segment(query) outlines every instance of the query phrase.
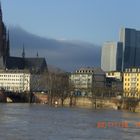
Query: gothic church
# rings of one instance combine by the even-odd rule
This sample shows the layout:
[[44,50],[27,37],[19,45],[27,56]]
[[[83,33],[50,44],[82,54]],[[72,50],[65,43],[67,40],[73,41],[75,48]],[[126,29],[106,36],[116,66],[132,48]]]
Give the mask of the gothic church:
[[0,69],[7,70],[28,70],[32,73],[36,74],[40,74],[47,71],[47,64],[45,58],[36,57],[34,58],[26,58],[25,55],[24,48],[23,50],[22,57],[16,57],[10,56],[10,45],[9,34],[9,30],[8,33],[4,24],[3,19],[1,5],[0,6]]

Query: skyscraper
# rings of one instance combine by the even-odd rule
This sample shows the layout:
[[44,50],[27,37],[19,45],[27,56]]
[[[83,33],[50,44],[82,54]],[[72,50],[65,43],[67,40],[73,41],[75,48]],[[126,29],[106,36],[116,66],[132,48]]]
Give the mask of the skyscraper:
[[122,69],[122,43],[120,42],[108,42],[104,43],[104,44],[102,48],[101,62],[101,66],[102,70],[107,71],[121,71]]
[[122,28],[120,32],[120,40],[123,44],[123,60],[122,62],[123,70],[127,68],[136,67],[140,67],[140,31],[138,31],[134,29],[126,28]]

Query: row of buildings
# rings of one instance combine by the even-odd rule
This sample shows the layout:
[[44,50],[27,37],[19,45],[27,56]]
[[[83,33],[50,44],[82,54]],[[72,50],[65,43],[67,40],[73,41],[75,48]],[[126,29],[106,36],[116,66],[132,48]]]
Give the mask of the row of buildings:
[[[76,71],[70,75],[69,80],[71,84],[75,91],[75,94],[83,96],[92,96],[93,91],[96,89],[115,89],[117,93],[122,94],[127,97],[135,97],[140,98],[140,63],[139,59],[140,55],[140,31],[133,29],[123,28],[120,32],[120,42],[106,42],[102,49],[101,68],[82,68]],[[27,58],[25,55],[24,47],[21,57],[11,56],[10,53],[10,44],[9,35],[4,24],[3,20],[1,6],[0,9],[0,88],[7,91],[16,92],[29,92],[35,90],[42,90],[43,88],[37,83],[40,79],[42,74],[48,71],[46,62],[45,58],[36,57],[34,58]]]
[[[105,73],[101,68],[96,68],[88,67],[86,68],[81,68],[72,73],[71,74],[69,80],[70,78],[70,82],[74,88],[75,92],[75,94],[77,94],[81,96],[86,96],[90,97],[96,94],[96,96],[112,96],[122,95],[123,87],[123,76],[121,72],[109,72]],[[109,94],[110,91],[110,95]]]
[[[120,95],[124,97],[133,98],[140,98],[140,68],[128,68],[123,72],[112,71],[108,72],[104,72],[99,68],[82,68],[78,70],[77,70],[73,73],[70,76],[70,81],[73,85],[75,90],[75,93],[81,96],[89,96],[91,97],[95,90],[99,89],[99,92],[103,92],[105,93],[104,96],[108,96],[108,92],[111,92],[111,96],[115,96],[113,97]],[[102,93],[97,93],[100,94]]]
[[[114,75],[116,78],[121,76],[122,82],[123,96],[127,97],[131,97],[140,98],[140,31],[134,29],[126,28],[121,28],[119,38],[120,38],[118,42],[110,42],[112,41],[105,42],[102,48],[101,63],[101,67],[104,72],[105,70],[106,76],[108,78]],[[110,80],[113,81],[113,80],[114,79]]]

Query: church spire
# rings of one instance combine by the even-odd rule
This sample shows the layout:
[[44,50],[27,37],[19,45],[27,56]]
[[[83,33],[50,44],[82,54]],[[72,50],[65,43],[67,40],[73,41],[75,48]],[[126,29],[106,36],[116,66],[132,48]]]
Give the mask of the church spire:
[[1,0],[0,2],[0,19],[2,22],[2,11],[1,4]]
[[39,56],[38,51],[36,56],[38,59]]
[[25,50],[24,45],[23,43],[23,48],[22,57],[25,58]]
[[6,56],[9,57],[10,55],[10,40],[9,35],[9,31],[8,29],[7,35],[7,39],[6,52]]

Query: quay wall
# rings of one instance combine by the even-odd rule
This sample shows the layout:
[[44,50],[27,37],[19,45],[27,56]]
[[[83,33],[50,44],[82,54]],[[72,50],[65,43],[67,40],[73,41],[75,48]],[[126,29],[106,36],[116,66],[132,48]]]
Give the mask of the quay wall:
[[[113,109],[117,107],[118,105],[119,107],[119,103],[111,99],[97,99],[95,100],[91,98],[85,97],[76,97],[75,99],[75,96],[72,100],[72,106],[82,107],[89,108],[96,108],[94,107],[99,108],[113,108]],[[64,101],[63,105],[68,106],[69,106],[71,101],[70,98],[66,98]],[[58,99],[57,101],[60,106],[61,104],[61,99]]]

